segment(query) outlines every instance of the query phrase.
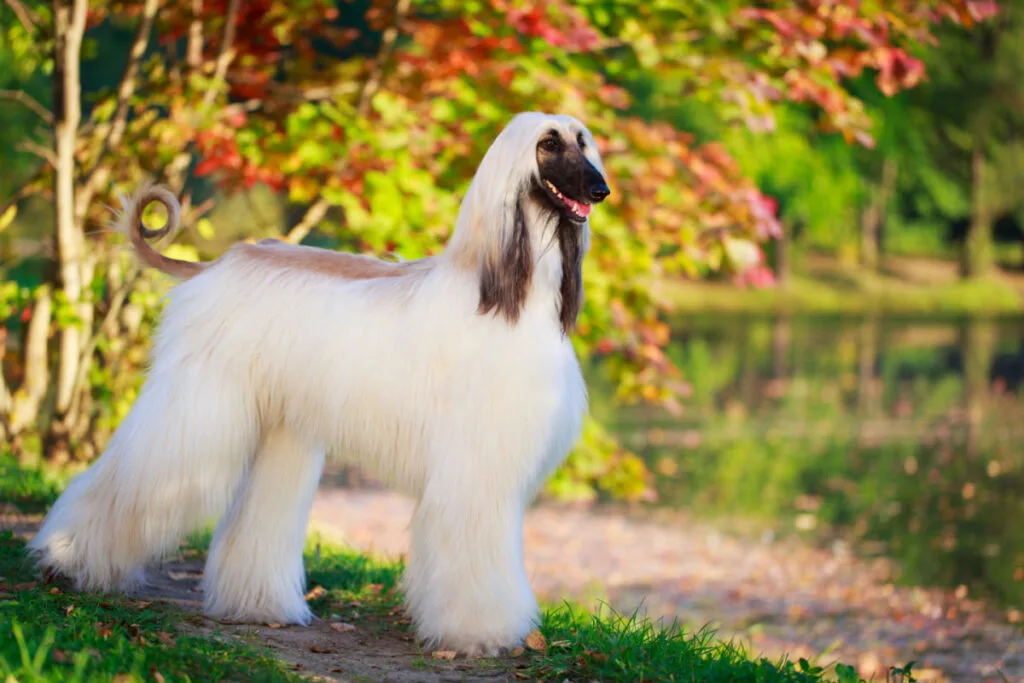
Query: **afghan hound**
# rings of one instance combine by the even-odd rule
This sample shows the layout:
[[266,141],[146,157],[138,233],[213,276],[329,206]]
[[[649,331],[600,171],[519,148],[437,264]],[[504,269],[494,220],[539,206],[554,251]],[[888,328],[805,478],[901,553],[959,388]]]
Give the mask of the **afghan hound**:
[[[579,438],[588,395],[570,339],[583,298],[582,261],[589,247],[589,212],[610,193],[593,135],[574,117],[529,112],[515,116],[489,147],[461,203],[453,233],[443,253],[417,260],[396,262],[273,241],[235,244],[212,262],[185,262],[162,256],[146,242],[178,227],[180,209],[174,194],[159,186],[146,186],[122,203],[116,226],[128,235],[142,262],[180,280],[167,297],[144,386],[100,458],[69,484],[30,543],[30,551],[47,575],[62,576],[83,591],[130,591],[144,582],[143,565],[173,550],[187,532],[218,518],[202,582],[205,614],[221,620],[308,624],[313,617],[304,599],[303,550],[310,509],[327,456],[358,466],[417,500],[402,587],[419,642],[479,656],[518,646],[537,622],[538,606],[525,573],[522,532],[525,508]],[[142,210],[154,201],[168,209],[167,225],[157,231],[142,225]]]

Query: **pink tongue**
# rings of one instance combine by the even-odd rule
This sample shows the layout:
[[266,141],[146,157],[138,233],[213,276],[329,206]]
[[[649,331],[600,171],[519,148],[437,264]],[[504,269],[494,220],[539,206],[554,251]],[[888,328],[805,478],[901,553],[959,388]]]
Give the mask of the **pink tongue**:
[[569,199],[566,200],[569,205],[577,214],[585,217],[588,216],[591,210],[591,205],[579,203]]

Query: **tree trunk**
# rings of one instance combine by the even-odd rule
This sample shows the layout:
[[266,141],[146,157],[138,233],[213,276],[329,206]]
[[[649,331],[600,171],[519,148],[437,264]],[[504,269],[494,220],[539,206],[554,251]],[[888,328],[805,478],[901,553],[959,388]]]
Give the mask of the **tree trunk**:
[[779,317],[773,325],[772,334],[773,378],[779,380],[788,380],[791,351],[791,332],[789,319],[785,317]]
[[[75,201],[74,186],[77,133],[81,117],[80,98],[80,54],[86,19],[87,0],[54,0],[53,7],[55,40],[53,86],[55,167],[54,178],[54,203],[56,250],[59,269],[59,283],[68,304],[76,316],[87,321],[90,317],[82,302],[84,266],[84,235],[75,220]],[[80,322],[64,325],[61,331],[56,393],[57,424],[64,424],[63,432],[69,428],[66,412],[70,406],[81,353],[84,331]],[[60,448],[68,448],[65,441]]]
[[989,391],[989,378],[996,345],[997,337],[995,325],[990,321],[976,319],[968,322],[962,331],[960,348],[963,371],[963,404],[965,415],[965,453],[970,458],[976,457],[980,451],[980,437],[983,432],[983,417]]
[[869,417],[873,414],[874,403],[875,371],[878,356],[880,324],[878,318],[865,318],[861,323],[859,330],[858,359],[858,411],[862,419]]
[[977,136],[972,154],[972,213],[971,220],[963,246],[961,258],[961,276],[965,278],[981,278],[990,274],[993,267],[992,211],[987,194],[987,165],[980,136]]
[[879,265],[881,249],[881,238],[882,228],[887,219],[889,199],[893,191],[896,178],[896,162],[891,158],[886,158],[883,164],[882,177],[878,186],[869,190],[870,195],[867,206],[862,214],[860,260],[862,266],[872,271],[876,271]]
[[13,437],[35,422],[49,385],[49,371],[47,353],[50,323],[52,315],[51,294],[48,286],[43,286],[38,292],[26,334],[23,354],[25,366],[21,389],[13,396],[10,420],[10,430]]
[[777,285],[781,287],[787,285],[790,278],[790,236],[787,229],[783,228],[780,237],[775,240],[774,245],[774,257],[773,269]]

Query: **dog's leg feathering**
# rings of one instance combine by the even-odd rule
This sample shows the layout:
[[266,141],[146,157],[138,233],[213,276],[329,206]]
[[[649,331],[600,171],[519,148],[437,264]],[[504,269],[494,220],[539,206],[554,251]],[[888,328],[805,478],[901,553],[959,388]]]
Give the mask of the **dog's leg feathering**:
[[143,564],[175,549],[182,536],[222,513],[244,469],[244,462],[255,446],[253,423],[244,404],[221,388],[226,385],[200,367],[186,372],[153,372],[131,410],[116,431],[102,456],[70,484],[48,513],[40,530],[29,543],[29,549],[45,574],[61,576],[71,581],[79,591],[132,590],[143,578]]
[[277,428],[265,437],[232,505],[216,529],[204,576],[204,610],[209,616],[224,620],[253,623],[309,624],[313,617],[304,598],[305,579],[303,551],[309,515],[324,463],[323,449],[314,449],[287,428]]
[[538,621],[538,608],[525,572],[522,544],[524,505],[522,495],[511,482],[454,481],[448,477],[436,477],[426,488],[413,516],[409,562],[403,577],[403,587],[418,636],[429,647],[442,647],[475,656],[491,656],[518,646]]

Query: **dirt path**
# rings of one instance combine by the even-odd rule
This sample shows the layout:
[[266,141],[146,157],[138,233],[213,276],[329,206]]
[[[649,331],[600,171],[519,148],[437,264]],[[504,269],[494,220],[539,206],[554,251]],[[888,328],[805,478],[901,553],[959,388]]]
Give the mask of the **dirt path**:
[[[202,617],[191,628],[207,636],[216,637],[226,634],[267,645],[282,660],[294,664],[297,672],[319,681],[386,681],[394,683],[433,683],[459,681],[496,683],[515,680],[514,675],[503,671],[481,672],[481,666],[464,662],[434,661],[414,646],[410,637],[386,630],[372,632],[358,626],[353,630],[339,631],[332,628],[332,620],[319,620],[306,627],[298,627],[224,623]],[[151,585],[142,599],[158,599],[172,601],[188,611],[200,612],[201,604],[199,584],[204,566],[198,559],[166,563],[151,573]]]
[[[525,538],[527,567],[537,595],[556,601],[569,596],[589,602],[602,598],[621,613],[641,607],[651,618],[677,618],[695,629],[712,622],[723,637],[736,637],[752,650],[774,657],[788,652],[791,658],[821,656],[820,664],[838,660],[857,665],[861,676],[885,680],[886,667],[916,661],[915,673],[921,681],[1024,681],[1024,632],[1001,614],[963,594],[896,586],[892,583],[893,567],[885,561],[860,561],[839,545],[827,551],[799,543],[731,537],[678,515],[655,520],[632,517],[621,513],[542,505],[528,512]],[[407,526],[412,510],[411,500],[383,491],[324,488],[314,504],[313,525],[324,534],[363,550],[391,556],[403,554],[408,544]]]

